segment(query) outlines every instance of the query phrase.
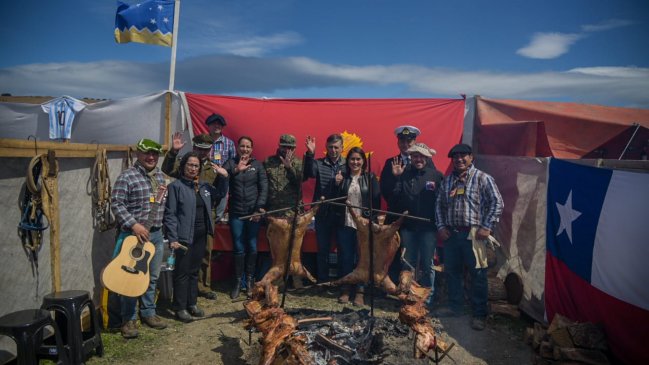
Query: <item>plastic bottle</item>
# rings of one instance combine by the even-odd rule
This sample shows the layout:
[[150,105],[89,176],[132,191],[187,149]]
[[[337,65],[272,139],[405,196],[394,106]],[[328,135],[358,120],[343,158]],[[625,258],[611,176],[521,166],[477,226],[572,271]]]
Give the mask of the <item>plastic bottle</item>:
[[175,269],[175,261],[176,257],[175,256],[175,249],[171,249],[170,253],[167,259],[166,267],[168,271],[171,271]]

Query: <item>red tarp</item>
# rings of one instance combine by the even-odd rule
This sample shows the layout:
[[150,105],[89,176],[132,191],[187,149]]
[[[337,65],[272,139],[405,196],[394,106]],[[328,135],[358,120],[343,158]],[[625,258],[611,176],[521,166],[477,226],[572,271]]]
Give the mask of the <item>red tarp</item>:
[[[307,134],[316,137],[317,148],[316,153],[317,157],[324,157],[326,137],[331,134],[347,132],[360,138],[361,147],[367,152],[372,152],[372,171],[379,175],[385,159],[398,153],[394,129],[401,125],[413,125],[419,128],[422,133],[418,140],[437,150],[438,154],[433,159],[438,169],[443,172],[448,168],[450,161],[446,156],[449,149],[455,144],[460,142],[463,128],[464,99],[260,99],[206,95],[185,93],[189,107],[194,134],[208,132],[204,122],[207,116],[214,113],[222,114],[228,122],[223,134],[236,141],[242,135],[250,136],[254,140],[253,154],[257,159],[262,160],[275,153],[280,135],[287,133],[294,134],[298,140],[296,154],[302,157],[306,149],[304,144]],[[313,193],[310,186],[304,185],[304,199],[310,201]]]
[[641,126],[631,145],[631,149],[625,155],[625,159],[640,159],[640,154],[645,147],[649,138],[649,110],[571,103],[510,100],[476,97],[475,143],[479,154],[537,157],[545,157],[550,156],[567,159],[582,158],[618,158],[632,135],[634,130],[633,123],[637,123]]

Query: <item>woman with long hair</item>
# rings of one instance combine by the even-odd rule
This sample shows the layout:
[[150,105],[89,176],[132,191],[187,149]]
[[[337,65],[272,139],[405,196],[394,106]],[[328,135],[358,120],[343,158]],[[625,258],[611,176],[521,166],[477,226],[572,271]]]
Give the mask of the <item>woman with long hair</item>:
[[[349,150],[346,159],[347,170],[345,174],[339,173],[334,177],[339,196],[347,196],[347,200],[352,206],[361,208],[353,208],[357,214],[370,219],[376,218],[370,215],[370,200],[374,208],[380,208],[380,188],[376,176],[372,173],[367,171],[367,158],[364,151],[359,147],[354,147]],[[339,217],[339,222],[337,233],[339,269],[339,277],[343,277],[353,271],[358,258],[358,244],[355,225],[348,208],[342,208],[338,211]],[[361,284],[355,288],[353,304],[357,306],[364,306],[364,288]],[[352,288],[343,285],[341,296],[337,299],[341,303],[348,303],[350,298]],[[370,185],[372,194],[370,196]]]
[[263,164],[252,156],[253,148],[253,139],[247,136],[243,136],[238,139],[237,156],[228,160],[224,166],[229,175],[229,224],[233,245],[234,267],[234,284],[230,295],[233,300],[239,296],[241,279],[245,270],[247,289],[249,294],[254,284],[254,278],[257,256],[257,237],[260,227],[260,216],[242,220],[238,218],[256,213],[263,213],[267,201],[268,185],[267,177]]
[[[164,224],[166,235],[176,256],[176,265],[173,277],[173,308],[178,319],[184,322],[192,321],[192,316],[203,317],[205,313],[197,306],[198,284],[198,273],[206,247],[208,233],[213,235],[213,223],[212,209],[226,194],[226,178],[217,178],[218,187],[204,182],[200,184],[198,179],[201,169],[201,164],[198,154],[193,151],[184,155],[180,161],[181,177],[169,185],[164,218]],[[221,169],[222,174],[226,171]]]

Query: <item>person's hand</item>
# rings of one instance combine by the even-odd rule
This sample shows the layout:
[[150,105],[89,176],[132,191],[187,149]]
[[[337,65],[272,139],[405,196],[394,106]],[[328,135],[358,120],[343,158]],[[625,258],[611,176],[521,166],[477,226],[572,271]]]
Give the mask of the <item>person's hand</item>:
[[335,178],[335,183],[338,187],[340,185],[343,180],[343,176],[340,170],[339,170],[336,175]]
[[238,164],[235,170],[240,173],[245,171],[250,168],[250,164],[249,166],[248,163],[250,157],[248,156],[241,156]]
[[440,229],[437,234],[438,235],[438,239],[442,241],[445,241],[449,239],[451,235],[450,231],[445,227],[444,227]]
[[228,177],[228,173],[226,169],[217,164],[213,162],[211,162],[211,164],[213,171],[219,175],[226,177]]
[[285,168],[290,169],[291,167],[291,161],[294,154],[293,150],[290,150],[290,149],[286,151],[286,155],[285,156],[281,156],[281,154],[279,157]]
[[315,137],[309,136],[307,136],[305,145],[307,149],[307,150],[310,154],[314,154],[315,152],[316,145],[316,141]]
[[142,224],[136,223],[131,228],[133,235],[135,235],[141,243],[148,242],[149,240],[149,232]]
[[171,242],[169,245],[170,248],[173,249],[179,249],[184,246],[182,245],[178,242],[177,241],[175,242]]
[[175,132],[172,136],[172,150],[177,153],[179,151],[184,147],[185,143],[182,132]]
[[[257,216],[252,217],[249,219],[253,222],[259,222],[262,216],[261,215],[257,215]],[[259,208],[258,213],[264,213],[266,212],[265,209],[261,208]]]
[[392,163],[392,174],[395,176],[399,176],[404,173],[405,167],[405,166],[398,156],[397,156],[393,158]]
[[475,236],[475,238],[479,240],[487,240],[490,234],[491,234],[491,230],[481,227],[476,231]]

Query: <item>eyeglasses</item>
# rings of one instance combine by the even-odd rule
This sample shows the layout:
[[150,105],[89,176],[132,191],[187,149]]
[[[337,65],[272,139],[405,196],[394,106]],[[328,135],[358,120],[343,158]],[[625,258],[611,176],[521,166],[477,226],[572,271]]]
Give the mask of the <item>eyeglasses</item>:
[[201,166],[197,164],[186,164],[187,167],[197,169]]

